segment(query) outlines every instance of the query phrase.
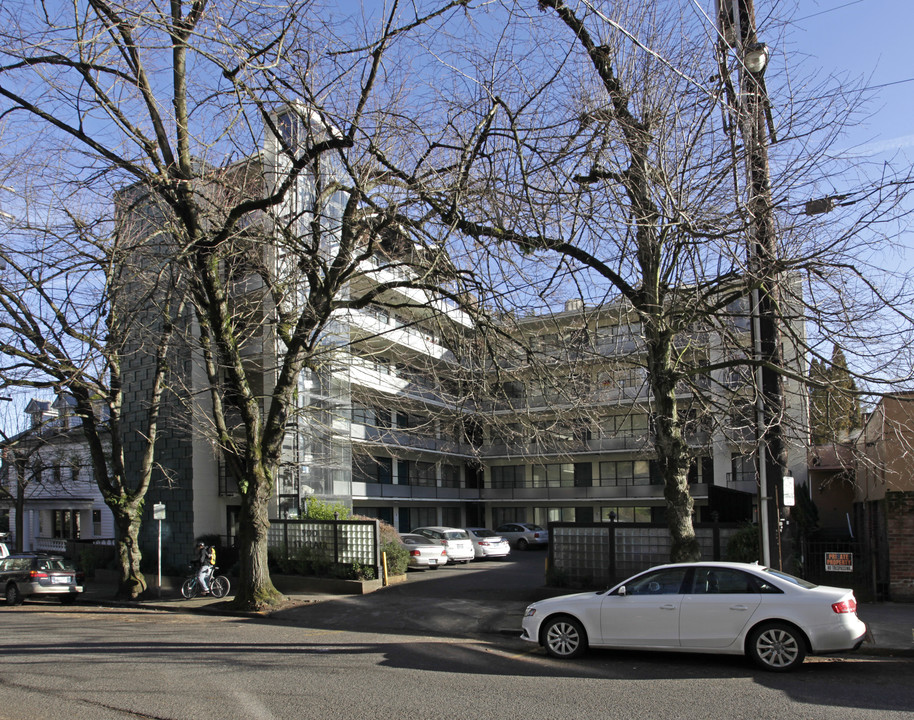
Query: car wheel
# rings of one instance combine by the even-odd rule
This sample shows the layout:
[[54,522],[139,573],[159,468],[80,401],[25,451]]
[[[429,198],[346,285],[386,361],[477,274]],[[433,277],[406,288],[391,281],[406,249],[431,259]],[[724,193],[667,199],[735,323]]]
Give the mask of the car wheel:
[[9,606],[14,606],[20,604],[23,600],[22,594],[14,583],[10,583],[7,587],[5,592],[6,604]]
[[528,550],[528,542],[525,538],[520,538],[517,542],[516,546],[518,550],[523,551]]
[[769,623],[759,627],[751,633],[747,650],[750,657],[758,666],[768,671],[783,672],[791,670],[802,664],[806,654],[805,637],[794,627],[785,623]]
[[542,642],[548,654],[556,658],[565,659],[575,658],[584,653],[587,648],[586,634],[581,624],[573,618],[561,616],[547,621],[542,631]]
[[78,596],[78,593],[68,593],[60,596],[60,600],[62,604],[67,605],[74,604]]

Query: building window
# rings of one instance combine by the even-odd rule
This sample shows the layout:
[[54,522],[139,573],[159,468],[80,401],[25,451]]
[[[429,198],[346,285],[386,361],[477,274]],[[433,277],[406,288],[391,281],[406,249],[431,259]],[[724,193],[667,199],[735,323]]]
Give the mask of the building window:
[[390,484],[392,483],[392,459],[388,457],[374,457],[361,455],[353,457],[353,463],[352,480],[356,482]]
[[505,466],[493,466],[489,469],[491,480],[491,487],[496,489],[501,488],[520,488],[525,487],[525,466],[521,465],[507,465]]
[[447,464],[442,464],[441,470],[442,472],[442,487],[453,488],[460,488],[460,470],[458,466]]
[[438,524],[437,517],[437,511],[433,508],[410,508],[409,512],[415,523],[412,527],[419,527],[434,526]]
[[527,522],[527,516],[526,507],[492,507],[492,524],[494,528],[508,523],[521,522]]
[[418,486],[433,487],[437,486],[437,476],[435,463],[427,462],[420,462],[408,461],[409,469],[409,484]]
[[442,517],[442,525],[446,527],[461,527],[462,525],[460,508],[452,507],[445,507],[441,509]]
[[377,519],[389,525],[393,525],[393,507],[374,507],[364,506],[357,509],[360,516]]
[[372,426],[375,424],[374,410],[371,408],[363,405],[353,404],[351,411],[351,422]]
[[300,516],[299,503],[299,499],[297,495],[280,495],[278,499],[279,511],[279,517],[282,519],[298,519]]
[[80,536],[79,512],[75,510],[52,510],[53,522],[52,537],[56,538],[71,539],[78,539]]
[[642,486],[651,484],[650,462],[646,460],[630,460],[628,461],[606,461],[600,463],[600,486]]
[[560,463],[562,464],[538,465],[533,467],[533,486],[553,488],[574,486],[574,463]]
[[601,522],[641,522],[648,523],[652,521],[652,513],[650,507],[630,507],[623,506],[619,507],[601,507]]
[[540,507],[534,509],[534,523],[546,528],[549,522],[575,522],[576,509],[572,507],[568,507],[548,508]]

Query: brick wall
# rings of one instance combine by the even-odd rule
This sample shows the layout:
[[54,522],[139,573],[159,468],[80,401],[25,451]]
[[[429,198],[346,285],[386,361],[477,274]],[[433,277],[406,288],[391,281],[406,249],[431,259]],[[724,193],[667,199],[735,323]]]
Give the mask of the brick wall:
[[906,492],[886,492],[886,519],[889,553],[890,598],[894,601],[914,601],[914,491]]

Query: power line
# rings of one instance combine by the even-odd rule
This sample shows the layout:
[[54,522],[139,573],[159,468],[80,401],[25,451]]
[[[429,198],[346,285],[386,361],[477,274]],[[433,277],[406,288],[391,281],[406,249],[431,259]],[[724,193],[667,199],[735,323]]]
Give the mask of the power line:
[[855,0],[836,7],[827,9],[790,21],[793,24],[808,19],[832,12],[858,4],[862,4],[863,0]]

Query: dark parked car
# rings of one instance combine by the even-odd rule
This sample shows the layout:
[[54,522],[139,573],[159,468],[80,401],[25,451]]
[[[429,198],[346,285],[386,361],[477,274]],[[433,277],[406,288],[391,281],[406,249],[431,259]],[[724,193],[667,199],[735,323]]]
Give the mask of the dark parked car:
[[26,597],[49,596],[57,596],[65,605],[74,602],[83,590],[83,574],[77,570],[71,561],[57,555],[39,554],[15,554],[0,560],[0,585],[3,589],[7,605],[13,606],[21,603]]

